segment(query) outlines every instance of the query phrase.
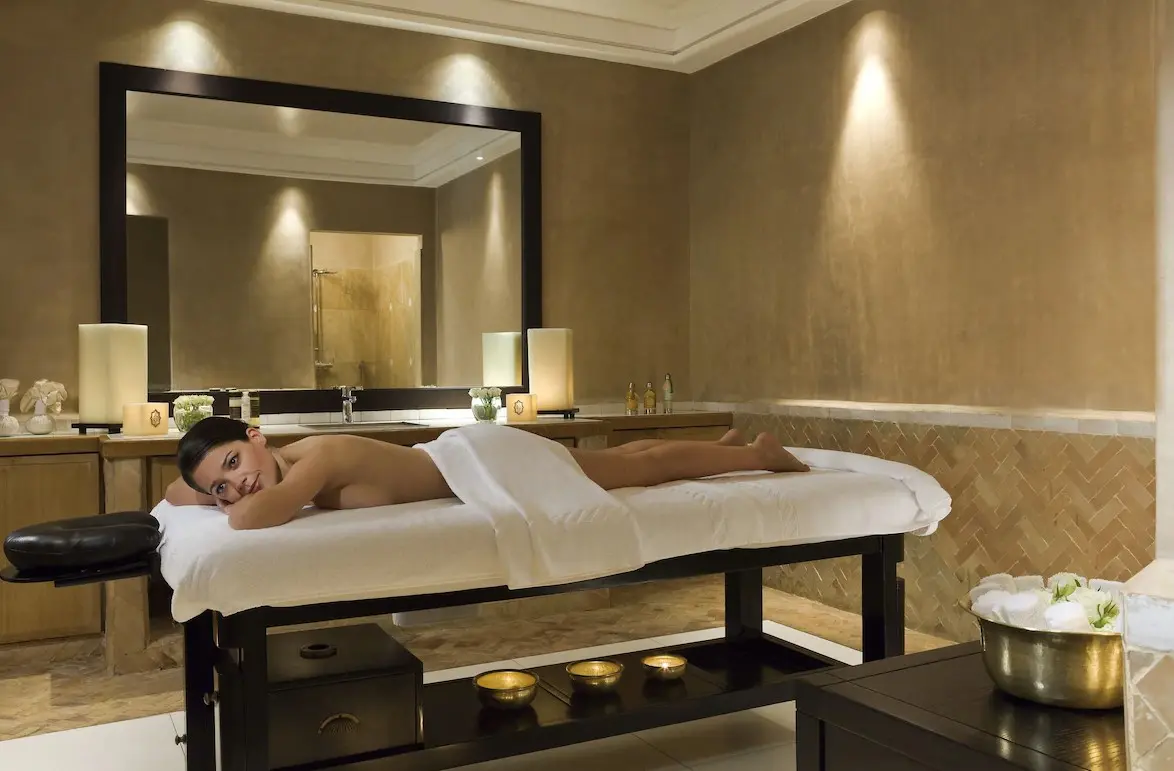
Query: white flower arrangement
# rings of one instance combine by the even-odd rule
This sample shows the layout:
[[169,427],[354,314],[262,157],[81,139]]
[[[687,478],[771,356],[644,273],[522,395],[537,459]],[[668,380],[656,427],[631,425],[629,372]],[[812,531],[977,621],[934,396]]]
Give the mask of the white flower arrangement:
[[209,395],[184,395],[177,397],[174,401],[174,407],[178,410],[186,410],[197,409],[202,406],[211,407],[214,403],[214,398]]
[[62,384],[52,381],[42,379],[35,382],[25,393],[21,401],[20,408],[22,412],[29,412],[34,410],[37,402],[42,402],[47,412],[57,414],[61,412],[64,403],[68,396],[66,389]]
[[502,390],[497,387],[477,387],[470,389],[469,394],[472,398],[487,402],[491,402],[501,396]]
[[469,394],[472,398],[472,411],[475,419],[481,422],[487,422],[495,420],[497,416],[497,412],[501,405],[500,398],[502,391],[497,387],[477,387],[470,389]]
[[212,395],[201,394],[178,396],[174,402],[173,417],[177,429],[183,432],[188,431],[201,420],[212,415],[214,402]]
[[1121,596],[1123,585],[1117,582],[1082,577],[1072,573],[1058,573],[1046,581],[1040,576],[1011,577],[1007,574],[996,574],[985,578],[970,591],[971,610],[980,617],[1019,628],[1054,631],[1121,633]]
[[10,400],[14,398],[19,391],[20,381],[13,379],[0,379],[0,400]]

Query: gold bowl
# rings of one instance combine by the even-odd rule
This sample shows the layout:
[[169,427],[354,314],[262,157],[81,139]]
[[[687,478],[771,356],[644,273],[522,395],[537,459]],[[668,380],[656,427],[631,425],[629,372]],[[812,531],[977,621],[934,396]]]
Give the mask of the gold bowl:
[[499,709],[523,709],[532,703],[537,694],[539,679],[535,673],[518,670],[494,670],[477,675],[473,681],[482,705]]
[[688,664],[686,658],[676,654],[665,653],[646,656],[641,661],[645,674],[651,679],[663,681],[678,680],[684,673]]
[[1124,701],[1124,646],[1120,634],[1099,632],[1072,632],[1019,628],[981,617],[971,609],[967,601],[961,606],[978,621],[984,666],[997,687],[1008,694],[1037,703],[1067,708],[1097,710],[1122,708]]
[[624,668],[620,662],[609,660],[589,660],[572,663],[566,666],[566,670],[572,684],[572,688],[576,693],[587,694],[596,694],[612,692],[621,678]]

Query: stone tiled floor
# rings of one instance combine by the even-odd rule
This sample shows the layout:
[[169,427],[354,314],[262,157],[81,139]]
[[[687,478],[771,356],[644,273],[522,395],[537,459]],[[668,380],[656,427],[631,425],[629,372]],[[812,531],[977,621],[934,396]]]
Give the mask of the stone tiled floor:
[[[723,592],[720,581],[703,579],[636,586],[613,591],[609,607],[528,618],[487,618],[408,629],[393,628],[389,618],[377,619],[421,659],[427,671],[445,670],[610,644],[708,629],[722,625]],[[142,674],[106,676],[98,640],[81,640],[62,644],[0,648],[0,740],[179,712],[182,708],[182,671],[178,666]],[[860,646],[860,616],[768,589],[764,601],[766,618],[858,651]],[[909,631],[906,644],[910,652],[948,645],[946,641]],[[177,632],[171,631],[157,644],[178,658]]]

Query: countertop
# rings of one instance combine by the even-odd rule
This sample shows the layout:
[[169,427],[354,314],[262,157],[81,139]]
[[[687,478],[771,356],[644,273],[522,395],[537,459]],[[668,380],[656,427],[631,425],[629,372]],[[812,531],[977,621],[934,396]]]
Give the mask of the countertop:
[[[501,424],[533,432],[550,439],[580,439],[596,436],[606,436],[614,431],[723,425],[732,424],[732,413],[685,412],[681,413],[632,416],[596,416],[585,418],[566,419],[559,417],[544,418],[531,422]],[[432,441],[446,430],[473,423],[472,419],[444,418],[381,422],[359,422],[348,424],[336,422],[307,425],[299,424],[272,424],[260,428],[272,446],[282,446],[306,437],[336,433],[351,433],[406,445]],[[170,456],[175,454],[182,434],[172,429],[167,435],[151,436],[135,436],[113,435],[103,437],[101,452],[105,458],[128,458]]]
[[[100,452],[105,457],[120,458],[174,455],[181,434],[174,430],[159,436],[134,436],[97,434],[81,435],[75,430],[65,430],[46,435],[23,434],[11,437],[0,437],[0,457],[12,457]],[[682,411],[668,414],[630,416],[613,414],[590,415],[569,420],[557,417],[544,417],[532,423],[512,423],[506,425],[536,432],[550,439],[578,439],[594,436],[605,436],[613,431],[666,429],[732,425],[733,415],[729,412]],[[445,430],[471,423],[471,418],[434,418],[402,421],[375,421],[346,424],[340,422],[305,424],[273,424],[262,426],[262,431],[273,445],[280,446],[309,436],[344,432],[383,438],[398,444],[413,444],[432,440]],[[70,425],[68,419],[58,418],[58,424]]]
[[60,432],[55,434],[41,435],[22,434],[10,437],[0,437],[0,457],[11,457],[70,454],[77,453],[95,453],[99,451],[101,438],[96,435],[81,435],[75,432]]

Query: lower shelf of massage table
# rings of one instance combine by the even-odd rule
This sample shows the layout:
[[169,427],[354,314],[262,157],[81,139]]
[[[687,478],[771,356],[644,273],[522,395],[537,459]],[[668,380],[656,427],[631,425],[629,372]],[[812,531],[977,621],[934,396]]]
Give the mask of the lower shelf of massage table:
[[[588,697],[573,694],[563,664],[532,669],[540,678],[540,691],[529,708],[519,711],[500,711],[482,706],[469,679],[425,685],[423,695],[424,746],[349,759],[345,767],[353,771],[436,771],[564,745],[570,742],[596,739],[792,700],[796,679],[840,664],[767,636],[743,641],[716,640],[607,657],[624,663],[625,671],[614,694]],[[689,662],[682,679],[664,684],[646,679],[639,660],[650,652],[680,652]]]

